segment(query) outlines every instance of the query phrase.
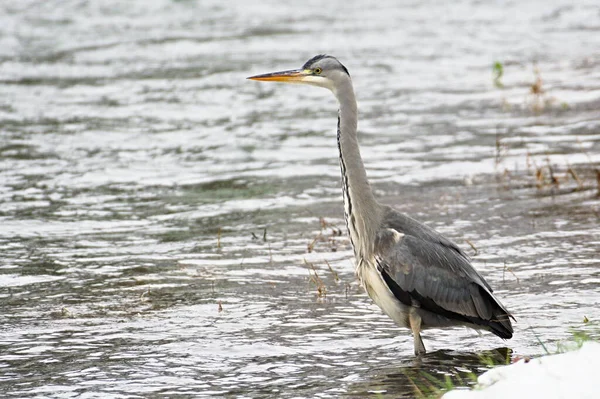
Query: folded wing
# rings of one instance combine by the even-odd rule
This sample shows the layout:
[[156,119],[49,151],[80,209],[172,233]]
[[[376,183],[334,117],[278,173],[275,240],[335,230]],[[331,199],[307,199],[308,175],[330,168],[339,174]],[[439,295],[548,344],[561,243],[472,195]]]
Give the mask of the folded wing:
[[490,331],[502,338],[511,338],[513,330],[509,318],[510,314],[494,296],[491,288],[481,275],[472,267],[468,258],[456,245],[433,230],[403,215],[391,210],[394,214],[387,218],[387,223],[378,233],[376,245],[376,257],[378,269],[390,290],[398,300],[406,305],[413,306],[440,316],[457,324],[470,324]]

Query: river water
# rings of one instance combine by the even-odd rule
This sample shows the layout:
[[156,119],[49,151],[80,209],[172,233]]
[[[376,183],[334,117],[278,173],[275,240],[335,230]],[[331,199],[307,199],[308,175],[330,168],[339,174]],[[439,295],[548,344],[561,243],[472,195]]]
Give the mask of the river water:
[[[98,1],[3,1],[0,6],[0,392],[3,397],[69,398],[190,397],[410,397],[432,385],[424,375],[443,380],[449,374],[458,386],[470,384],[467,374],[484,372],[488,360],[542,354],[581,331],[597,336],[600,302],[600,8],[595,1],[457,2],[271,2],[166,0]],[[353,76],[360,109],[359,133],[366,165],[378,197],[441,231],[465,249],[518,321],[511,341],[463,329],[424,332],[428,356],[415,360],[410,335],[392,324],[357,285],[344,225],[335,139],[336,103],[323,89],[246,81],[248,75],[298,67],[318,52],[338,56]],[[494,63],[501,63],[504,74],[494,82]]]

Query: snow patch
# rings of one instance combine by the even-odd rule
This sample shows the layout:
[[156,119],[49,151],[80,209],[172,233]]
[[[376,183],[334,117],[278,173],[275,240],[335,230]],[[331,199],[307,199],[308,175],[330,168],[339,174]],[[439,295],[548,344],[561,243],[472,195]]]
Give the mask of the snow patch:
[[527,362],[523,359],[511,365],[497,367],[481,375],[478,379],[478,388],[474,390],[454,390],[445,394],[442,399],[482,399],[507,398],[516,399],[520,398],[569,399],[573,398],[584,399],[594,399],[600,397],[600,343],[594,342],[585,342],[580,349],[570,352],[536,358]]

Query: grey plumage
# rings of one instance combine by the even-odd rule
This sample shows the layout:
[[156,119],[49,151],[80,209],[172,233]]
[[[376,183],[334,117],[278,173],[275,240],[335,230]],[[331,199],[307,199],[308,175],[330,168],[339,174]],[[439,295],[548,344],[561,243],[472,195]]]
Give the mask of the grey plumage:
[[410,328],[414,337],[414,350],[417,355],[426,353],[420,334],[422,329],[447,327],[461,325],[489,331],[502,338],[507,339],[512,337],[511,315],[495,297],[492,289],[482,276],[473,268],[468,257],[458,246],[431,228],[385,205],[379,204],[373,196],[360,153],[357,136],[357,106],[351,79],[347,69],[335,57],[319,55],[307,61],[301,69],[254,76],[248,79],[264,81],[277,81],[308,84],[328,88],[334,93],[340,105],[338,119],[337,140],[340,157],[345,218],[356,261],[356,273],[365,289],[374,302],[400,326]]
[[327,62],[327,60],[331,61],[328,65],[329,68],[338,68],[342,70],[349,76],[348,69],[336,59],[332,57],[325,54],[320,54],[315,56],[310,59],[303,65],[302,69],[307,70],[311,69],[316,66],[319,61]]
[[[509,313],[493,294],[493,290],[481,275],[472,267],[468,258],[456,245],[432,229],[388,207],[383,224],[383,228],[379,230],[375,247],[377,267],[396,298],[406,305],[416,307],[423,321],[421,325],[422,329],[434,327],[456,325],[465,325],[476,328],[486,329],[505,339],[511,338],[513,330],[509,318]],[[398,243],[394,238],[390,229],[404,235]]]

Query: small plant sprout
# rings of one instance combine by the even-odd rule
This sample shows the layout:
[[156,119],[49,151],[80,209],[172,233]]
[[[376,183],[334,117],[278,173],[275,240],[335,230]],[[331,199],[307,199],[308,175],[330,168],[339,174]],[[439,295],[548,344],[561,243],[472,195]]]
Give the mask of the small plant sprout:
[[503,64],[499,61],[496,61],[493,65],[493,73],[494,77],[493,78],[494,86],[501,89],[505,87],[504,86],[501,80],[503,76],[504,72]]

